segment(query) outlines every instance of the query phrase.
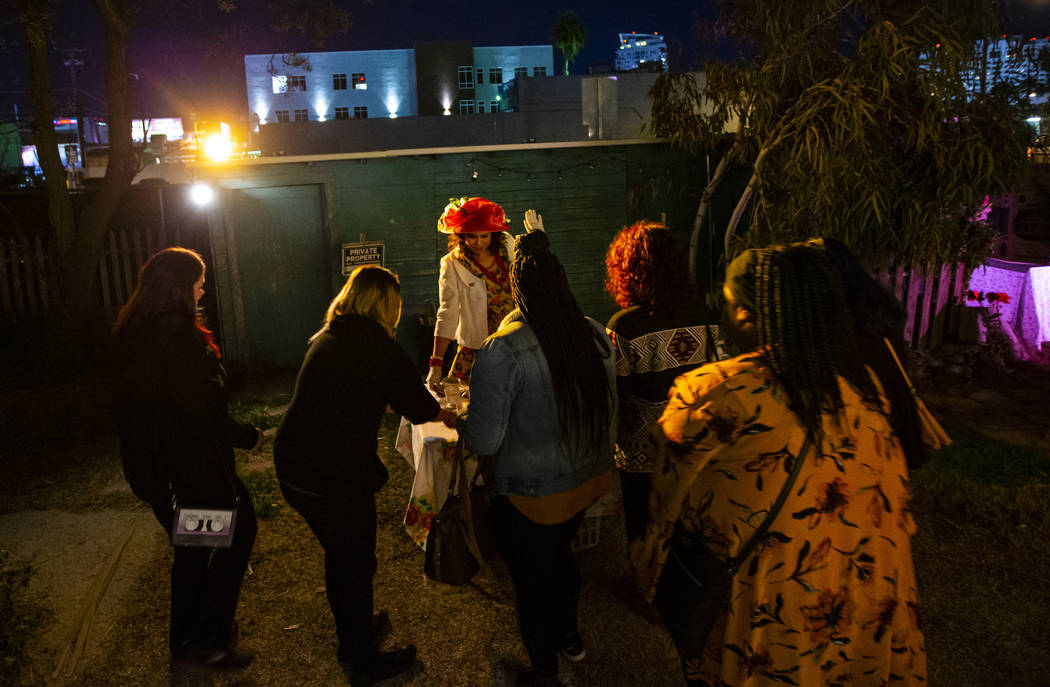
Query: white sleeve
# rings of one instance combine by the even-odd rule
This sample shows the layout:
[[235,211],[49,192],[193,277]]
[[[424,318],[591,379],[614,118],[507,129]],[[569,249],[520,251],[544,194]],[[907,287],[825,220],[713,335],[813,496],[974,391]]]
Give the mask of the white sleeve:
[[460,296],[452,258],[447,256],[441,260],[439,280],[439,305],[436,316],[434,336],[455,340],[460,318]]

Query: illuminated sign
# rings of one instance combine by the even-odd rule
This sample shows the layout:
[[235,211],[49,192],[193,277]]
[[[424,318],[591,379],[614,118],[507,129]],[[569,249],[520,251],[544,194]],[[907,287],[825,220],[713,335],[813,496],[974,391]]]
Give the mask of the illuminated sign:
[[383,266],[385,262],[385,241],[372,241],[370,242],[358,242],[342,244],[342,272],[344,276],[348,275],[357,267],[363,265],[378,265]]
[[132,119],[132,139],[137,142],[143,142],[150,136],[163,133],[168,141],[181,141],[185,134],[180,117],[168,118]]

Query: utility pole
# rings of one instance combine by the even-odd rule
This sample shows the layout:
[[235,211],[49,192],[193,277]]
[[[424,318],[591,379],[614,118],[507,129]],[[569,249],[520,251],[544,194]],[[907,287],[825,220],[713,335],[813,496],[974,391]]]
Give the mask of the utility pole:
[[84,61],[80,56],[88,50],[81,48],[66,48],[62,50],[64,57],[64,65],[70,69],[71,83],[74,96],[74,108],[77,121],[77,134],[78,154],[80,165],[83,169],[85,163],[84,140],[84,129],[82,99],[77,78],[77,69],[84,67]]

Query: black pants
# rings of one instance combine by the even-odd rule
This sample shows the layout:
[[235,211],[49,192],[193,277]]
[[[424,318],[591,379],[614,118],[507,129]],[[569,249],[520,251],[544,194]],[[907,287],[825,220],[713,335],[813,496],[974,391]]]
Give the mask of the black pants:
[[641,535],[649,521],[649,499],[651,488],[651,473],[633,473],[619,470],[626,531],[628,543]]
[[555,525],[541,525],[530,520],[517,510],[506,496],[496,496],[491,499],[490,516],[501,555],[510,573],[515,591],[518,626],[533,667],[540,676],[557,674],[557,653],[559,646],[576,636],[580,577],[579,568],[571,549],[571,543],[582,520],[583,511],[563,523]]
[[331,497],[301,490],[282,482],[282,491],[289,504],[301,514],[319,541],[325,553],[326,593],[335,621],[339,642],[338,657],[340,661],[365,662],[373,659],[376,649],[372,629],[374,599],[373,579],[377,569],[376,546],[377,517],[374,493],[341,494]]
[[[250,496],[240,479],[235,479],[239,499],[233,541],[229,548],[220,548],[175,546],[171,573],[171,607],[169,647],[173,655],[179,655],[192,648],[221,649],[230,641],[239,593],[257,530],[257,524]],[[151,504],[155,516],[170,536],[174,518],[170,502]]]

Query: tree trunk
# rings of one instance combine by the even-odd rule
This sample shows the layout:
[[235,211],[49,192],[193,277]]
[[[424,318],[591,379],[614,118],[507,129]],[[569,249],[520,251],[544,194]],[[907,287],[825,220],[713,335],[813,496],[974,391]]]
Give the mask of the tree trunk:
[[736,139],[731,147],[719,162],[714,173],[708,182],[701,197],[695,217],[690,239],[689,256],[689,274],[693,281],[697,283],[698,259],[700,234],[707,211],[714,194],[731,166],[742,152],[741,131],[738,127]]
[[79,330],[95,313],[95,281],[99,262],[104,251],[104,239],[109,229],[109,224],[136,172],[137,162],[131,138],[131,119],[126,61],[127,27],[124,19],[108,0],[95,0],[104,24],[106,33],[105,69],[107,88],[107,104],[109,139],[108,161],[103,181],[91,204],[82,211],[79,229],[72,240],[65,243],[70,250],[60,253],[60,262],[63,278],[63,296],[69,311],[70,322]]
[[731,240],[742,217],[748,206],[758,180],[757,172],[754,172],[748,184],[737,203],[726,230],[724,244],[724,248],[727,258],[729,254],[730,244]]
[[22,0],[21,14],[26,36],[27,55],[30,69],[33,110],[32,128],[39,161],[44,174],[48,203],[48,214],[51,230],[51,249],[57,258],[48,277],[59,275],[59,316],[68,320],[69,312],[64,294],[62,275],[64,264],[61,256],[71,254],[74,250],[73,244],[77,235],[75,216],[66,183],[66,172],[60,159],[54,125],[54,107],[51,88],[50,57],[48,49],[50,26],[46,8],[37,0]]

